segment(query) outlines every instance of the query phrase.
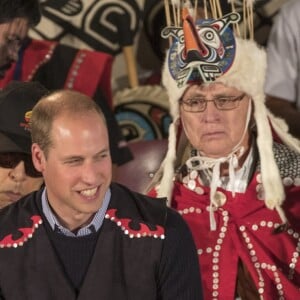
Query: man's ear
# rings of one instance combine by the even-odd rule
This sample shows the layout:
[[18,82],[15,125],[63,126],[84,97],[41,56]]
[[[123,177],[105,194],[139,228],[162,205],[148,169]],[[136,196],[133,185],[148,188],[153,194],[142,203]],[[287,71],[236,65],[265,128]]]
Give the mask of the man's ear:
[[33,143],[31,147],[32,156],[32,160],[35,167],[39,172],[43,172],[45,167],[46,158],[44,152],[37,143]]

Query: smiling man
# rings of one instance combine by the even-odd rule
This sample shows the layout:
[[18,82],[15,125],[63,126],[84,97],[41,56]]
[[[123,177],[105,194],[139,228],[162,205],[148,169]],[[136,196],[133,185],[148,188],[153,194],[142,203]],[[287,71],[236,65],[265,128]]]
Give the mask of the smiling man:
[[18,52],[23,40],[27,35],[30,26],[35,25],[39,22],[41,15],[40,16],[39,1],[37,0],[0,0],[0,78],[4,77],[6,69],[9,69],[12,63],[17,60],[18,56]]
[[164,199],[154,199],[131,191],[121,185],[111,182],[112,174],[112,165],[109,148],[108,132],[103,114],[97,104],[88,97],[77,92],[65,90],[55,92],[40,100],[33,110],[31,119],[32,139],[32,156],[35,167],[43,174],[45,186],[37,192],[31,194],[0,212],[0,292],[5,300],[30,299],[49,299],[158,300],[202,300],[199,270],[195,248],[190,231],[178,213],[166,207]]

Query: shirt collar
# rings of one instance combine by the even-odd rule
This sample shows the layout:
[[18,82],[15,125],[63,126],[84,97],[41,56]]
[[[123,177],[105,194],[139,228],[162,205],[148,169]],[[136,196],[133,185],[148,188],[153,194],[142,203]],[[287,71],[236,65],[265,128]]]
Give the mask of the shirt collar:
[[76,234],[72,232],[68,229],[61,225],[54,214],[49,204],[47,197],[46,187],[45,187],[42,194],[42,209],[44,214],[52,229],[53,230],[57,230],[64,235],[73,237],[80,236],[84,236],[92,233],[99,230],[102,225],[111,197],[111,192],[110,187],[105,194],[101,208],[97,211],[93,218],[91,222],[77,231]]

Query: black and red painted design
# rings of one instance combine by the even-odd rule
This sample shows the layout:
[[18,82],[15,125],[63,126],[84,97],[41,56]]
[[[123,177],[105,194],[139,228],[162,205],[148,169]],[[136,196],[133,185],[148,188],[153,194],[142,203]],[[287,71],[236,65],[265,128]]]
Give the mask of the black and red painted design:
[[42,218],[38,215],[34,215],[30,218],[33,222],[31,227],[28,227],[18,228],[18,231],[22,233],[22,236],[17,239],[13,239],[13,234],[9,234],[3,238],[0,242],[0,248],[12,248],[10,247],[16,248],[23,245],[28,239],[32,238],[33,235],[35,231],[42,223]]
[[137,238],[150,237],[164,239],[165,237],[165,231],[163,227],[158,225],[156,225],[156,229],[154,230],[150,229],[148,225],[144,223],[139,222],[139,229],[134,229],[129,226],[129,225],[132,221],[132,219],[124,218],[118,218],[116,214],[117,210],[118,209],[109,209],[106,214],[104,218],[109,219],[118,225],[124,233],[124,234],[129,236],[131,238]]
[[166,91],[161,86],[155,85],[145,85],[134,89],[126,89],[115,94],[113,103],[115,104],[114,113],[121,129],[123,135],[127,141],[150,140],[167,138],[169,125],[171,122],[171,118],[168,106],[169,105]]
[[[46,0],[41,3],[43,17],[42,21],[37,27],[33,29],[36,35],[45,40],[60,41],[73,45],[75,39],[92,49],[110,54],[114,56],[122,52],[122,47],[132,45],[134,38],[139,30],[141,15],[141,11],[138,3],[134,0],[118,1],[120,0],[63,0],[59,1],[55,0]],[[83,48],[82,45],[75,45],[79,48]],[[51,25],[51,30],[48,29]]]

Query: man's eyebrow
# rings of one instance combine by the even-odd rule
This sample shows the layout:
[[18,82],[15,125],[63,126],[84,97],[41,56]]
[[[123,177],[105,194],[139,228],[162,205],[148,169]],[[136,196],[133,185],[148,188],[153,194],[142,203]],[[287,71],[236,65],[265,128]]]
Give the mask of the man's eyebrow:
[[95,156],[100,155],[106,153],[110,151],[109,148],[105,148],[101,150],[95,154]]
[[81,155],[76,155],[76,154],[74,155],[70,154],[72,155],[65,156],[60,159],[63,161],[64,161],[76,159],[83,159],[83,156]]
[[[67,155],[63,157],[62,156],[62,160],[73,159],[79,159],[84,158],[84,156],[80,154],[69,154],[71,155]],[[109,148],[105,148],[101,150],[94,154],[93,156],[101,155],[101,154],[110,152]]]

